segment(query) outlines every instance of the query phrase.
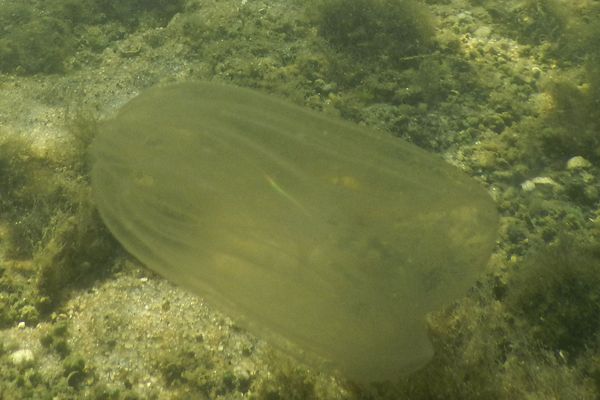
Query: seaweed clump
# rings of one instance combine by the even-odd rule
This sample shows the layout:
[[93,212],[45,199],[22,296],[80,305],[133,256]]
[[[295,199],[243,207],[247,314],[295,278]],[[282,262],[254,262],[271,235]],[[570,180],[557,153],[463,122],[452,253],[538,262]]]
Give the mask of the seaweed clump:
[[27,5],[16,4],[2,5],[0,7],[0,23],[4,27],[4,32],[0,37],[0,70],[4,72],[19,72],[27,74],[34,73],[56,73],[64,71],[64,59],[75,50],[75,44],[69,25],[60,19],[51,16],[39,15]]
[[102,274],[115,254],[115,243],[104,227],[92,204],[90,190],[85,177],[86,162],[81,149],[93,129],[95,122],[82,120],[71,127],[71,140],[54,149],[37,150],[30,141],[20,136],[0,136],[0,183],[3,189],[0,198],[0,206],[3,211],[0,221],[3,259],[0,268],[0,286],[6,295],[0,309],[0,326],[11,326],[20,321],[32,326],[64,299],[70,288],[80,286]]
[[494,20],[502,24],[502,29],[506,34],[511,36],[524,43],[539,45],[544,42],[559,40],[566,30],[569,22],[569,8],[557,0],[526,0],[518,2],[511,6],[505,2],[493,0],[482,1],[484,7]]
[[537,155],[531,159],[543,165],[557,161],[561,164],[571,157],[579,155],[594,161],[600,160],[600,76],[599,56],[590,58],[583,68],[582,76],[578,79],[569,78],[565,77],[551,80],[545,84],[546,96],[550,101],[546,111],[536,121],[530,121],[520,128],[529,131],[527,143],[528,154]]
[[597,244],[578,242],[575,237],[563,236],[558,239],[556,243],[534,253],[523,262],[522,271],[516,273],[506,298],[507,308],[525,321],[533,341],[546,350],[554,352],[564,358],[572,361],[589,349],[597,348],[597,338],[600,331],[600,321],[597,317],[600,313],[600,248]]
[[164,0],[143,1],[139,0],[114,1],[110,0],[60,0],[50,4],[40,1],[25,4],[17,3],[0,3],[0,23],[3,28],[0,34],[0,72],[13,73],[24,75],[62,73],[69,69],[72,65],[90,58],[89,53],[100,52],[114,41],[121,39],[127,34],[142,26],[164,26],[174,14],[183,9],[183,0],[168,1]]
[[407,57],[415,56],[429,51],[434,42],[434,27],[433,20],[424,7],[418,3],[411,0],[394,1],[390,0],[328,0],[318,7],[315,17],[320,35],[326,39],[334,48],[353,55],[371,59],[382,59],[398,62]]

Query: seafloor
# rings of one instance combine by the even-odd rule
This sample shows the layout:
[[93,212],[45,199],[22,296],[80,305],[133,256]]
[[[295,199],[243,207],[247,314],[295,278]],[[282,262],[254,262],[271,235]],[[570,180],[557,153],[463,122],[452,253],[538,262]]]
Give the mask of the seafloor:
[[[593,0],[428,0],[423,2],[394,0],[78,0],[32,1],[0,0],[0,399],[412,399],[579,399],[600,399],[600,2]],[[497,247],[476,285],[462,299],[429,316],[428,323],[436,354],[426,367],[395,382],[361,385],[299,364],[248,333],[204,302],[148,271],[123,251],[103,226],[91,201],[86,150],[95,133],[97,121],[110,117],[126,101],[152,85],[188,80],[215,80],[275,93],[291,101],[389,132],[441,155],[489,188],[501,216]]]

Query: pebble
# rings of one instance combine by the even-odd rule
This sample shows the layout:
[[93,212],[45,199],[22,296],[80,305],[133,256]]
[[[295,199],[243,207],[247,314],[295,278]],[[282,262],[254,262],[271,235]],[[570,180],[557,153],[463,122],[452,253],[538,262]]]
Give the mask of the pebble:
[[20,349],[10,354],[9,358],[12,363],[16,366],[20,366],[29,364],[34,361],[34,356],[33,352],[29,349]]
[[535,183],[530,180],[527,180],[520,184],[523,191],[527,192],[531,191],[535,189]]
[[256,368],[253,362],[249,360],[241,360],[233,369],[233,373],[237,379],[242,380],[246,380],[250,379],[250,377],[256,373]]
[[558,183],[549,177],[536,177],[529,180],[524,181],[521,185],[522,189],[527,192],[534,190],[538,186],[550,188],[559,187]]
[[567,167],[566,165],[567,170],[575,170],[587,168],[591,167],[592,164],[588,160],[581,156],[577,156],[570,158],[567,162]]
[[487,26],[479,26],[481,27],[477,28],[473,34],[473,36],[479,38],[483,38],[483,39],[487,38],[491,35],[492,31],[491,27]]

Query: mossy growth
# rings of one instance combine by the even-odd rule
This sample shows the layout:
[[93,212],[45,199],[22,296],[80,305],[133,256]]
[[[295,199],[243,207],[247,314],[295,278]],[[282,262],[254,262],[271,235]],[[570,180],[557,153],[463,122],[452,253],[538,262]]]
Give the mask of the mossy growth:
[[86,175],[87,167],[86,148],[95,132],[95,121],[89,118],[75,117],[67,125],[67,135],[57,144],[43,147],[21,135],[0,133],[0,183],[2,190],[0,197],[0,251],[2,256],[0,262],[0,328],[10,328],[22,323],[27,327],[39,326],[33,333],[41,331],[40,343],[49,359],[60,360],[62,371],[57,374],[49,374],[41,363],[35,362],[17,366],[10,358],[10,352],[3,351],[0,339],[0,396],[9,392],[14,399],[44,399],[58,396],[65,399],[87,398],[83,393],[95,393],[93,398],[118,399],[132,398],[132,394],[94,386],[93,365],[72,349],[68,322],[62,320],[56,321],[54,312],[71,291],[94,281],[108,272],[118,246],[105,229],[92,203]]
[[94,24],[112,22],[117,22],[130,29],[134,29],[141,25],[151,26],[164,25],[169,21],[172,16],[183,9],[184,5],[184,0],[124,0],[120,1],[110,0],[62,0],[55,3],[53,8],[57,14],[74,23],[81,22],[89,24]]
[[43,242],[33,259],[37,271],[36,282],[38,309],[43,312],[49,312],[62,300],[71,288],[88,284],[108,271],[106,266],[110,266],[118,245],[106,229],[92,203],[90,189],[82,188],[81,197],[73,213],[61,213],[54,216],[51,227],[47,231],[50,240]]
[[522,159],[534,169],[550,165],[562,169],[567,160],[574,156],[583,156],[594,164],[600,161],[600,65],[597,57],[588,61],[579,76],[561,76],[547,81],[543,86],[545,98],[549,100],[538,117],[526,119],[514,129],[524,138],[519,144],[523,150]]
[[322,398],[317,392],[315,385],[315,378],[308,371],[300,367],[295,367],[288,363],[283,363],[277,371],[267,379],[262,380],[257,386],[255,390],[250,397],[251,400],[314,400]]
[[251,379],[238,376],[234,374],[230,366],[224,365],[225,361],[221,358],[203,350],[187,349],[176,354],[168,354],[158,362],[158,368],[162,373],[165,384],[174,390],[183,389],[190,391],[196,396],[210,398],[225,397],[237,392],[246,393],[250,387]]
[[0,278],[0,284],[5,290],[8,302],[0,309],[0,325],[9,325],[22,321],[33,324],[39,320],[40,315],[52,310],[71,288],[97,278],[106,270],[117,246],[104,227],[92,204],[90,190],[86,182],[86,158],[84,148],[94,130],[95,122],[76,118],[70,129],[69,139],[52,148],[37,149],[32,142],[18,135],[0,135],[0,180],[3,190],[0,202],[3,212],[0,218],[4,272]]
[[523,43],[534,44],[539,44],[543,42],[553,41],[557,41],[565,31],[568,23],[569,13],[569,7],[564,3],[557,0],[526,0],[508,4],[503,1],[489,0],[482,3],[488,12],[497,22],[501,23],[504,33],[515,38]]
[[[32,336],[41,333],[40,340],[42,351],[34,350],[32,359],[25,362],[16,363],[11,355],[20,345],[8,341],[0,340],[0,392],[5,398],[13,400],[37,399],[44,400],[54,399],[73,400],[83,399],[100,400],[133,400],[142,398],[134,390],[110,387],[106,383],[100,382],[95,373],[95,366],[92,361],[73,349],[67,343],[72,333],[68,319],[58,319],[48,324],[44,323],[31,332]],[[157,397],[144,397],[152,400]]]
[[370,59],[385,60],[396,62],[429,52],[434,42],[434,26],[432,18],[423,5],[411,0],[327,0],[316,5],[313,17],[318,28],[319,34],[323,37],[336,49],[357,57]]
[[54,352],[59,355],[62,359],[66,358],[71,352],[71,347],[67,344],[68,332],[68,325],[66,321],[60,321],[55,323],[47,333],[43,334],[40,338],[40,344],[45,348]]
[[516,272],[509,286],[506,302],[508,309],[527,323],[526,330],[536,344],[547,350],[560,354],[563,358],[572,362],[585,351],[598,346],[597,338],[600,333],[600,290],[600,246],[584,238],[565,235],[559,238],[554,244],[540,248],[524,260],[521,271]]
[[25,4],[10,2],[0,3],[0,23],[3,28],[3,33],[0,37],[0,72],[29,75],[40,73],[61,73],[70,68],[73,58],[86,51],[98,52],[104,49],[112,41],[117,40],[140,26],[164,26],[174,14],[183,9],[183,0],[168,1],[164,0],[145,1],[141,0],[114,1],[110,0],[59,0],[48,4],[40,0]]
[[557,0],[526,0],[509,3],[496,0],[470,0],[473,4],[483,6],[497,24],[497,29],[507,36],[527,44],[544,46],[544,55],[552,57],[552,62],[568,64],[581,61],[591,54],[600,55],[600,25],[597,20],[600,16],[600,5],[590,1],[572,2]]
[[39,322],[40,318],[39,311],[37,310],[34,291],[29,281],[34,274],[29,263],[22,265],[19,263],[12,263],[8,261],[2,261],[0,268],[0,290],[2,294],[0,304],[0,328],[5,328],[13,326],[19,322],[23,322],[28,326],[34,326]]
[[0,205],[3,211],[2,218],[6,226],[3,249],[10,258],[25,258],[31,255],[36,244],[41,239],[43,227],[50,219],[51,209],[42,206],[46,200],[52,203],[60,201],[61,196],[56,186],[52,167],[48,161],[34,151],[29,140],[20,136],[5,136],[0,137],[0,184],[3,192],[0,198]]
[[85,360],[79,355],[70,355],[63,360],[63,376],[66,380],[67,385],[74,388],[80,386],[85,378],[87,373]]
[[566,27],[563,33],[558,40],[558,46],[550,54],[559,61],[567,65],[591,58],[600,58],[600,25],[598,22],[600,19],[600,5],[595,2],[580,2],[576,5],[570,6],[573,8]]
[[0,22],[5,33],[0,38],[0,70],[6,72],[19,72],[27,74],[36,73],[55,73],[64,71],[64,59],[75,50],[75,43],[69,25],[60,19],[42,15],[31,9],[29,4],[13,4],[8,5],[2,4],[0,8]]

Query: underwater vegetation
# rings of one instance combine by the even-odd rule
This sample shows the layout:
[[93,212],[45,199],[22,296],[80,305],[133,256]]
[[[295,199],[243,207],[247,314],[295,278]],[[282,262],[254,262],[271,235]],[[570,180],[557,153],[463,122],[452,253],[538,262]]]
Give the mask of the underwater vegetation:
[[527,43],[535,44],[539,44],[543,42],[550,42],[559,40],[565,32],[567,26],[569,15],[569,7],[561,1],[555,0],[526,0],[509,3],[493,0],[472,0],[473,3],[482,4],[495,21],[500,23],[501,29],[505,30],[507,34]]
[[544,119],[538,133],[532,135],[535,141],[541,145],[541,150],[551,159],[580,155],[595,161],[600,160],[600,73],[600,53],[597,57],[591,58],[586,62],[580,81],[565,77],[552,80],[546,85],[546,91],[552,99],[552,103]]
[[[520,108],[520,117],[499,131],[499,135],[487,143],[491,153],[502,154],[501,161],[495,163],[495,176],[501,180],[508,178],[520,183],[533,174],[537,174],[545,170],[562,170],[571,157],[582,156],[596,166],[600,156],[600,67],[600,46],[600,23],[600,7],[591,3],[580,9],[561,3],[550,2],[560,10],[555,12],[567,20],[560,35],[554,39],[544,39],[540,45],[544,48],[538,55],[540,61],[549,62],[554,66],[534,81],[520,87],[513,97],[529,92],[520,102],[503,100],[500,93],[493,97],[502,99],[501,107],[505,109],[511,104]],[[539,9],[535,7],[530,8],[544,11],[546,2],[540,1]],[[532,4],[537,2],[518,2],[519,5]],[[497,3],[488,0],[486,7]],[[499,30],[506,28],[506,24],[497,26]],[[529,45],[522,50],[529,52]]]
[[562,235],[550,246],[543,249],[537,248],[526,258],[521,266],[522,270],[516,273],[510,284],[506,300],[508,308],[516,315],[524,319],[529,326],[526,330],[535,344],[549,351],[561,352],[562,357],[572,363],[590,349],[598,350],[597,336],[600,329],[600,319],[596,318],[600,311],[600,293],[598,289],[600,282],[600,244],[593,240],[582,240],[581,237]]
[[427,53],[431,48],[434,42],[434,27],[433,20],[425,7],[416,1],[408,0],[393,1],[387,0],[329,0],[318,3],[313,15],[320,34],[336,49],[344,52],[359,60],[363,58],[367,58],[385,62],[398,63],[403,59]]
[[[85,136],[94,130],[95,122],[83,119],[75,119],[70,127],[72,135],[58,147],[39,151],[28,138],[4,133],[0,136],[0,207],[3,211],[1,216],[0,305],[0,328],[7,329],[18,324],[23,330],[42,325],[47,326],[36,330],[41,348],[38,352],[22,348],[6,335],[0,336],[0,397],[13,399],[46,398],[52,393],[65,393],[79,386],[88,374],[84,358],[67,343],[71,335],[68,322],[59,321],[55,312],[74,290],[86,286],[106,273],[115,255],[115,243],[105,229],[91,201],[90,190],[85,179],[85,160],[80,146],[85,146]],[[36,360],[42,356],[58,358],[59,375],[48,374]]]
[[[93,159],[92,184],[97,205],[106,224],[127,250],[153,270],[200,295],[247,326],[302,359],[321,358],[358,382],[387,380],[420,367],[431,357],[432,350],[427,339],[424,315],[460,295],[471,285],[491,253],[498,224],[494,203],[483,188],[440,159],[412,145],[253,91],[214,83],[189,83],[151,89],[125,105],[116,118],[105,122],[91,148]],[[301,348],[299,353],[288,341]]]
[[34,16],[28,6],[8,6],[4,2],[0,9],[0,23],[5,27],[0,38],[0,68],[3,72],[44,73],[55,73],[64,71],[64,61],[74,50],[75,45],[68,25],[58,18]]
[[[4,274],[0,278],[8,296],[0,311],[0,325],[5,326],[21,321],[34,323],[64,298],[64,294],[73,283],[86,281],[101,271],[97,263],[105,263],[114,253],[113,244],[90,201],[90,192],[82,178],[83,159],[77,145],[78,139],[72,141],[63,149],[43,155],[33,150],[30,141],[19,137],[3,136],[0,140],[0,182],[2,189],[0,204],[3,210],[2,250],[11,263],[3,267]],[[33,285],[20,286],[27,279],[34,281]],[[83,124],[78,124],[78,132],[83,132]]]
[[598,55],[598,37],[600,33],[600,26],[598,22],[600,15],[600,5],[594,2],[581,2],[576,7],[573,3],[556,0],[525,0],[508,3],[495,0],[470,0],[475,4],[482,5],[497,24],[496,28],[504,34],[515,39],[524,44],[543,46],[542,56],[565,65],[584,60],[591,55]]
[[172,16],[183,8],[183,0],[168,1],[158,0],[148,1],[132,0],[122,1],[100,0],[60,0],[48,4],[39,1],[25,4],[18,2],[4,2],[0,4],[0,23],[3,28],[0,34],[0,71],[27,75],[41,73],[62,73],[74,63],[78,53],[82,53],[81,62],[91,57],[85,53],[96,53],[101,51],[113,41],[121,38],[141,25],[158,26],[166,24]]
[[488,144],[491,149],[501,150],[507,165],[498,165],[500,170],[509,165],[511,178],[525,180],[526,176],[548,169],[562,170],[569,159],[579,155],[596,165],[600,158],[600,69],[597,62],[598,58],[590,56],[583,66],[564,74],[551,76],[540,83],[539,108],[534,115],[527,116],[501,133],[498,137],[493,139],[494,145]]
[[[307,13],[309,20],[316,29],[319,41],[315,49],[326,49],[322,56],[313,61],[313,74],[319,76],[315,83],[322,100],[331,105],[345,118],[391,132],[424,148],[438,151],[449,145],[445,140],[448,131],[464,129],[459,126],[439,126],[431,117],[432,112],[451,97],[468,93],[470,98],[478,96],[477,75],[459,54],[453,39],[436,35],[436,22],[429,9],[422,2],[402,1],[329,0],[311,4]],[[469,107],[454,107],[453,113],[465,113]]]
[[[319,35],[330,49],[327,53],[326,78],[337,86],[346,88],[371,87],[376,91],[370,95],[371,101],[401,103],[413,103],[422,96],[419,86],[426,80],[420,78],[419,70],[435,68],[440,60],[436,58],[422,63],[423,59],[431,55],[436,46],[434,21],[427,9],[420,3],[410,0],[395,1],[381,0],[372,1],[364,0],[328,0],[312,4],[307,15],[316,28]],[[406,93],[397,93],[399,87],[403,87]],[[439,80],[444,81],[443,77],[438,75]]]

